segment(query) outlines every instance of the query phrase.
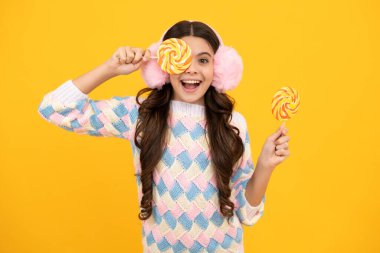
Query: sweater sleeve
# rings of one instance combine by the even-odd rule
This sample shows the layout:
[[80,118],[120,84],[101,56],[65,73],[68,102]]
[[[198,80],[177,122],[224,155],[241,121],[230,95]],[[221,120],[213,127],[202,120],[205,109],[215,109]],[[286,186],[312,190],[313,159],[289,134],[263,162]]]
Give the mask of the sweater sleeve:
[[263,215],[265,199],[265,194],[263,197],[259,205],[253,206],[249,203],[245,196],[246,185],[252,176],[254,172],[254,164],[252,160],[251,153],[250,140],[249,136],[246,122],[243,116],[238,112],[236,116],[237,120],[237,125],[239,125],[240,135],[243,141],[244,147],[244,152],[239,164],[235,170],[232,176],[231,181],[231,187],[232,191],[231,195],[235,198],[235,208],[237,216],[242,224],[249,226],[254,225]]
[[93,100],[86,94],[79,90],[72,80],[68,80],[56,89],[46,94],[42,100],[38,107],[38,111],[41,116],[50,123],[69,131],[81,134],[85,134],[93,136],[112,137],[116,137],[133,140],[134,129],[138,116],[138,105],[135,100],[135,97],[130,96],[122,97],[115,96],[109,99],[103,100]]

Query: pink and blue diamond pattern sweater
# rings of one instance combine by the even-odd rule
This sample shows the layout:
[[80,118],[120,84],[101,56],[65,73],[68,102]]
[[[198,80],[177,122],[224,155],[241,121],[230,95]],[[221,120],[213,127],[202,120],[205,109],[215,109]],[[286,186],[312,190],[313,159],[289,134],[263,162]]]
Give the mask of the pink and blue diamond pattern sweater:
[[[209,149],[206,140],[204,106],[171,100],[169,122],[170,137],[161,160],[154,171],[153,196],[153,212],[149,219],[142,221],[143,252],[243,252],[243,224],[251,226],[257,222],[263,214],[265,199],[265,195],[258,206],[251,206],[245,196],[245,186],[255,170],[251,155],[250,142],[245,119],[240,113],[234,111],[231,123],[240,129],[240,135],[245,145],[245,152],[234,168],[234,172],[230,182],[230,186],[232,190],[231,199],[235,205],[235,214],[229,225],[220,212],[216,180],[210,158]],[[76,133],[96,136],[125,138],[131,142],[135,171],[138,175],[140,171],[139,150],[133,142],[138,113],[138,105],[133,96],[115,97],[105,100],[93,100],[83,93],[73,84],[72,80],[68,80],[56,89],[45,95],[38,107],[39,114],[47,121],[66,130]],[[137,175],[138,203],[140,203],[142,190],[141,179]]]

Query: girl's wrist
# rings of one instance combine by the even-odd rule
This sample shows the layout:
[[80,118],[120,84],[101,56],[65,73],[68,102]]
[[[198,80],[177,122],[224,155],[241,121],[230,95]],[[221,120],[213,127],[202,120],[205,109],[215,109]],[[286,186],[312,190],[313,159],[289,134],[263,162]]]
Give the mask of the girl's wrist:
[[111,65],[110,61],[109,60],[107,61],[101,65],[101,66],[103,70],[104,75],[106,75],[108,79],[118,76],[118,74],[115,69],[115,67]]
[[270,172],[270,173],[274,171],[275,167],[269,166],[270,165],[265,165],[265,163],[263,163],[260,161],[258,161],[256,167],[255,171],[256,170],[264,171],[266,172]]

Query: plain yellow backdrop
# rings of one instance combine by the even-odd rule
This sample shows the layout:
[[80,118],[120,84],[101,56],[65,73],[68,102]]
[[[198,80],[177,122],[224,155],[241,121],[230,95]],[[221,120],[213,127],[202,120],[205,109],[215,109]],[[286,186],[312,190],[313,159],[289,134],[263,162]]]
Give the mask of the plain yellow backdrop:
[[[287,123],[291,156],[277,167],[268,186],[264,215],[253,227],[244,227],[245,252],[380,252],[379,233],[380,229],[379,148],[379,44],[379,4],[376,0],[264,1],[68,1],[0,1],[0,95],[0,148],[0,253],[69,253],[142,252],[141,224],[137,217],[138,212],[137,189],[132,166],[132,154],[130,143],[122,139],[97,137],[75,134],[49,124],[38,115],[37,108],[44,95],[67,80],[72,79],[96,67],[108,59],[119,46],[147,47],[158,40],[166,29],[178,21],[185,19],[199,20],[209,24],[220,33],[226,45],[233,46],[242,56],[244,64],[243,79],[237,88],[229,93],[236,101],[236,107],[247,119],[255,162],[266,138],[281,125],[271,114],[271,100],[275,92],[283,86],[292,86],[299,91],[301,102],[298,114]],[[115,96],[135,95],[144,85],[139,71],[127,76],[120,76],[108,81],[90,94],[92,99],[105,99]]]

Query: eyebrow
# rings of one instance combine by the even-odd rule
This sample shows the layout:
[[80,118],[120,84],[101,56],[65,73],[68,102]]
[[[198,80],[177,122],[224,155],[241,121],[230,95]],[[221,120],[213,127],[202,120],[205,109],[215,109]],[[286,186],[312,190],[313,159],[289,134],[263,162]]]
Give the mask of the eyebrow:
[[208,54],[211,58],[211,54],[207,52],[202,52],[196,55],[199,56],[203,54]]

